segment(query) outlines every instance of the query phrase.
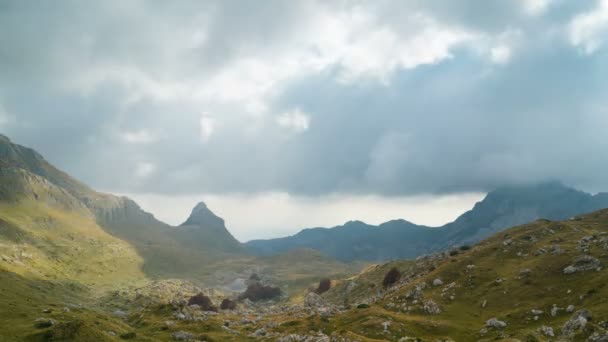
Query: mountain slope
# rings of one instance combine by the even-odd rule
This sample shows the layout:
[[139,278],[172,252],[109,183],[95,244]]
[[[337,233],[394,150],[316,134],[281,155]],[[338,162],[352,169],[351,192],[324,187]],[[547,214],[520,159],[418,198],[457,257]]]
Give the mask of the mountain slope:
[[[189,224],[178,227],[173,227],[155,219],[154,216],[144,211],[132,199],[97,192],[48,163],[41,155],[32,149],[13,143],[6,137],[0,135],[0,172],[5,178],[0,185],[0,199],[17,203],[26,197],[34,201],[42,200],[62,205],[59,209],[79,212],[112,236],[131,245],[143,259],[143,269],[149,277],[184,277],[203,274],[202,270],[212,262],[219,260],[227,254],[242,254],[241,246],[226,229],[221,219],[209,212],[216,220],[200,221],[193,225]],[[43,186],[53,190],[49,192],[38,190]]]
[[[602,341],[608,338],[608,287],[606,283],[608,271],[605,267],[608,262],[608,209],[595,212],[560,222],[541,220],[500,232],[467,250],[446,251],[412,261],[395,262],[371,268],[360,275],[342,282],[323,295],[324,299],[340,304],[347,300],[351,303],[371,303],[370,309],[353,309],[318,327],[381,340],[396,340],[405,336],[427,340],[484,341],[497,340],[543,341],[556,340],[540,329],[544,326],[563,341]],[[578,310],[589,310],[593,317],[582,329],[568,329],[566,324]],[[383,275],[394,265],[402,272],[401,281],[387,289],[382,288]],[[501,328],[487,326],[486,322],[494,318],[507,324]],[[384,331],[382,323],[390,320],[388,331]],[[586,339],[596,333],[596,339]]]
[[549,182],[535,185],[503,187],[491,192],[471,210],[458,217],[455,221],[440,227],[434,228],[418,225],[402,220],[389,221],[378,226],[368,225],[361,222],[349,222],[344,225],[331,228],[320,228],[306,229],[292,236],[267,240],[255,240],[245,243],[251,250],[262,255],[270,255],[287,251],[294,248],[312,248],[343,261],[361,260],[376,261],[404,258],[410,258],[425,254],[451,246],[471,243],[489,236],[496,232],[509,227],[542,218],[557,220],[608,207],[608,194],[602,193],[594,196],[565,186],[557,182]]

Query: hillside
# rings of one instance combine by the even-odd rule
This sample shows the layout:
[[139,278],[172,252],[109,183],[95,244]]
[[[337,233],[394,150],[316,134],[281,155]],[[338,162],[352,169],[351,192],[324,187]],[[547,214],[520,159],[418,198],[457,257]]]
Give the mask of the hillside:
[[535,185],[502,187],[491,192],[471,209],[452,222],[440,227],[430,227],[418,225],[404,220],[389,221],[378,226],[369,225],[358,221],[352,221],[338,227],[305,229],[292,236],[267,240],[255,240],[247,242],[246,246],[256,253],[262,255],[270,255],[287,251],[294,248],[312,248],[343,261],[363,260],[376,262],[394,259],[411,258],[454,246],[469,244],[480,240],[506,228],[525,223],[541,218],[559,220],[608,207],[608,193],[593,195],[567,187],[558,182],[547,182]]
[[[297,303],[264,302],[260,303],[240,302],[235,310],[222,310],[217,313],[204,312],[196,307],[189,307],[176,301],[153,301],[143,306],[123,303],[130,313],[124,320],[117,320],[103,316],[99,330],[85,324],[87,334],[100,334],[100,329],[113,329],[135,333],[138,340],[161,341],[173,340],[242,341],[342,341],[560,341],[605,341],[608,337],[608,294],[606,266],[608,259],[608,210],[603,210],[561,222],[540,220],[503,231],[471,247],[450,250],[409,261],[405,260],[367,267],[360,275],[341,280],[334,280],[332,289],[320,296],[310,292]],[[402,276],[391,286],[383,287],[384,274],[393,266],[400,270]],[[50,314],[59,321],[88,319],[85,313]],[[42,331],[52,335],[61,329],[52,327]],[[183,295],[184,288],[173,288],[174,296]]]
[[[608,332],[608,295],[606,265],[608,261],[608,210],[603,210],[565,221],[557,222],[541,220],[501,232],[469,249],[448,251],[421,258],[412,263],[396,264],[402,273],[402,278],[396,285],[384,290],[381,284],[384,273],[395,264],[374,267],[332,289],[323,297],[338,304],[359,290],[358,302],[371,303],[370,309],[354,309],[329,320],[323,327],[332,331],[343,331],[380,340],[395,340],[407,336],[431,340],[477,341],[503,339],[534,341],[552,340],[550,333],[565,340],[583,341],[592,336],[588,341],[604,341]],[[586,310],[586,321],[578,326],[571,320],[579,310]],[[389,321],[389,328],[385,330],[381,324]],[[504,323],[495,324],[492,318]]]

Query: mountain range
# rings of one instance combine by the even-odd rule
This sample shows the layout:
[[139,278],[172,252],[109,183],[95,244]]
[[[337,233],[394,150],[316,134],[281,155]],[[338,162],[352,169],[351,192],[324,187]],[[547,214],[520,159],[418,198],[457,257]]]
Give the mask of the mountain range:
[[559,220],[608,207],[608,193],[601,193],[593,195],[568,187],[557,181],[551,181],[538,184],[502,187],[488,193],[485,198],[455,220],[440,227],[431,227],[419,225],[403,220],[388,221],[377,226],[354,220],[332,228],[313,228],[305,229],[292,236],[267,240],[255,240],[247,242],[246,246],[260,255],[272,255],[297,248],[311,248],[343,261],[363,260],[370,261],[384,261],[394,259],[411,258],[445,249],[449,247],[469,244],[485,238],[503,229],[533,221],[540,218]]

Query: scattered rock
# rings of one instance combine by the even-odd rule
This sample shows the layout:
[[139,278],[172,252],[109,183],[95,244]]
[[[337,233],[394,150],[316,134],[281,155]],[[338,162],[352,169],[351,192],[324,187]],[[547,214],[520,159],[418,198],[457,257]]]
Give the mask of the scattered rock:
[[263,328],[259,328],[261,329],[257,329],[252,335],[255,337],[262,337],[267,335],[267,331]]
[[382,323],[383,329],[384,332],[387,333],[389,328],[391,324],[391,322],[390,321],[386,321]]
[[486,323],[486,327],[488,327],[498,329],[502,329],[506,327],[507,326],[506,322],[498,320],[497,318],[490,318]]
[[562,335],[565,337],[571,337],[575,335],[577,331],[584,329],[587,323],[592,317],[591,313],[588,310],[582,309],[573,314],[570,319],[566,322],[562,328]]
[[563,274],[569,274],[597,269],[599,268],[601,264],[599,260],[589,255],[584,255],[579,257],[574,260],[573,264],[568,266],[563,269]]
[[426,313],[430,315],[436,315],[441,313],[441,310],[438,304],[437,304],[432,300],[428,300],[424,302],[423,309],[425,312]]
[[194,337],[195,336],[191,333],[183,331],[176,331],[178,332],[173,332],[171,335],[172,339],[178,341],[189,341],[193,339]]
[[538,330],[539,332],[548,337],[553,337],[555,336],[554,331],[552,327],[542,325]]
[[433,280],[432,285],[435,286],[439,286],[443,285],[443,281],[439,278],[437,278]]

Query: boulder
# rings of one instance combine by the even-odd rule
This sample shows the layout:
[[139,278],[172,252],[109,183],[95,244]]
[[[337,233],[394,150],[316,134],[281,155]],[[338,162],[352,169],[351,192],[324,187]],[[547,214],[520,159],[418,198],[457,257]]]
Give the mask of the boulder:
[[538,330],[539,332],[548,337],[553,337],[555,336],[554,331],[552,327],[542,325]]
[[490,318],[486,323],[486,327],[498,329],[502,329],[506,327],[507,326],[506,322],[498,320],[497,318]]
[[568,321],[563,325],[562,330],[562,335],[569,338],[574,336],[580,330],[584,329],[589,320],[591,320],[592,316],[588,310],[583,309],[574,313]]

